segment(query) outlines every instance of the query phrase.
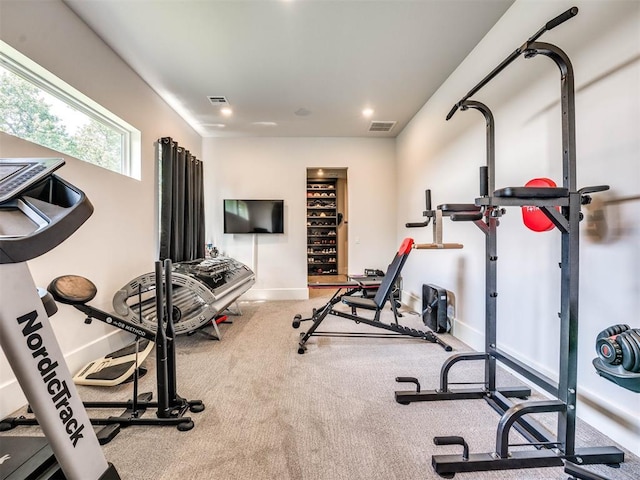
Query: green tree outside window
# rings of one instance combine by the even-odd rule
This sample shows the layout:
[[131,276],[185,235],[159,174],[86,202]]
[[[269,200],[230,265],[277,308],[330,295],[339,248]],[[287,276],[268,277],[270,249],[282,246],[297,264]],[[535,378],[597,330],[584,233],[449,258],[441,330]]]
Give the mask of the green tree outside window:
[[37,86],[15,74],[0,67],[0,131],[4,132],[122,174],[123,143],[122,136],[119,132],[62,102]]

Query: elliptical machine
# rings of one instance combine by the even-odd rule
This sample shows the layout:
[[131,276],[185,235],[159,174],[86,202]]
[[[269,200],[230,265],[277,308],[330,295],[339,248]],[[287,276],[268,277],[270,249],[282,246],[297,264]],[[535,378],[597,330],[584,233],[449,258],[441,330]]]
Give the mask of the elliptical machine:
[[[0,277],[4,279],[0,289],[0,344],[15,375],[42,428],[62,472],[68,480],[121,480],[115,467],[107,462],[77,391],[26,262],[47,252],[63,242],[91,216],[93,207],[82,191],[52,173],[65,164],[63,159],[0,159]],[[8,438],[2,443],[11,444]]]

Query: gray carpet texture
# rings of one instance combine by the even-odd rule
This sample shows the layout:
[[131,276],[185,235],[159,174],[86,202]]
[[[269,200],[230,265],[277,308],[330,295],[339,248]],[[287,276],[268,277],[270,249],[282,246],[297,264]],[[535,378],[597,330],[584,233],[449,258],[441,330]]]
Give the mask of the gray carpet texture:
[[[223,480],[411,480],[440,478],[431,467],[432,454],[462,453],[460,446],[434,446],[433,436],[458,435],[465,437],[472,453],[494,452],[498,416],[484,400],[466,400],[396,404],[393,391],[411,389],[412,385],[395,383],[396,376],[417,376],[425,390],[438,389],[440,365],[453,353],[470,350],[450,335],[441,336],[454,347],[454,352],[446,352],[440,346],[416,339],[394,339],[311,337],[306,354],[297,354],[299,334],[311,325],[307,321],[297,330],[290,325],[296,312],[308,317],[313,307],[323,306],[328,297],[318,296],[305,301],[240,302],[242,315],[230,317],[232,324],[221,324],[222,340],[217,342],[200,333],[176,337],[178,393],[186,399],[201,399],[207,407],[201,413],[189,413],[196,427],[184,433],[173,427],[133,426],[122,430],[103,450],[124,480],[218,479]],[[561,466],[535,469],[461,473],[455,475],[459,480],[557,480],[569,478]],[[587,467],[613,480],[640,480],[640,459],[626,452],[625,462],[617,469],[601,465]],[[131,383],[112,388],[78,387],[84,400],[126,400],[132,396]],[[610,446],[616,443],[580,421],[576,433],[576,446]],[[468,362],[453,373],[455,381],[475,381],[483,379],[482,362]],[[320,330],[353,331],[372,331],[371,327],[329,316]],[[150,372],[140,380],[140,392],[155,391],[155,359],[152,353],[145,363]],[[414,328],[425,328],[417,314],[405,313],[400,322]],[[554,430],[556,416],[546,413],[535,418]],[[520,383],[501,370],[499,385],[511,385]],[[9,434],[26,435],[35,428],[19,427]],[[385,321],[393,321],[389,309],[382,314]],[[120,413],[91,411],[92,416]],[[512,433],[514,443],[522,442],[517,433]]]

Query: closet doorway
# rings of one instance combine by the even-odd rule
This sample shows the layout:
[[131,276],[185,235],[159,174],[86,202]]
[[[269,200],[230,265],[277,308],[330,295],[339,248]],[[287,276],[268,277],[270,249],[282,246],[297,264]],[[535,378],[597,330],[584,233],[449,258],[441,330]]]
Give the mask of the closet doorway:
[[340,281],[346,281],[348,270],[348,189],[347,168],[307,168],[306,200],[306,213],[308,283],[330,283]]

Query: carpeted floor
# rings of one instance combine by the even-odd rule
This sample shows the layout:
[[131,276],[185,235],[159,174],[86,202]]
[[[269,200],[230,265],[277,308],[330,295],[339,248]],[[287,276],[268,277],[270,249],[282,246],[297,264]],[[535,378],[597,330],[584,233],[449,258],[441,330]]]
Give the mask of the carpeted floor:
[[[222,341],[213,341],[200,334],[177,337],[178,391],[183,398],[204,400],[206,410],[191,415],[196,428],[185,433],[171,427],[130,427],[121,431],[113,441],[103,447],[106,455],[124,480],[218,479],[223,480],[411,480],[440,478],[431,468],[431,455],[460,452],[460,446],[436,447],[431,440],[436,435],[463,435],[474,454],[494,451],[498,416],[483,400],[416,403],[404,407],[394,401],[394,391],[411,388],[394,383],[397,376],[418,376],[425,390],[438,388],[440,364],[451,354],[436,345],[415,339],[360,339],[313,337],[304,356],[297,353],[298,336],[310,323],[303,323],[299,331],[290,326],[294,314],[309,315],[313,307],[323,305],[327,297],[316,296],[308,301],[241,302],[242,316],[231,317],[233,324],[221,325]],[[550,480],[567,479],[561,467],[537,469],[456,474],[460,480]],[[640,479],[640,459],[629,454],[620,469],[598,466],[588,467],[615,480]],[[130,384],[112,388],[79,387],[84,400],[130,398]],[[579,424],[576,444],[580,446],[608,446],[614,443],[583,423]],[[333,316],[326,321],[323,330],[371,329]],[[141,381],[140,392],[154,390],[154,357],[145,362],[150,371]],[[478,380],[482,366],[461,368],[455,375],[458,381]],[[401,321],[415,328],[424,328],[418,316],[406,314]],[[466,351],[466,346],[445,334],[456,351]],[[507,374],[500,373],[501,384],[514,384]],[[540,418],[541,422],[554,426],[555,418]],[[25,435],[26,428],[18,428],[10,433]],[[387,310],[385,320],[392,316]]]

